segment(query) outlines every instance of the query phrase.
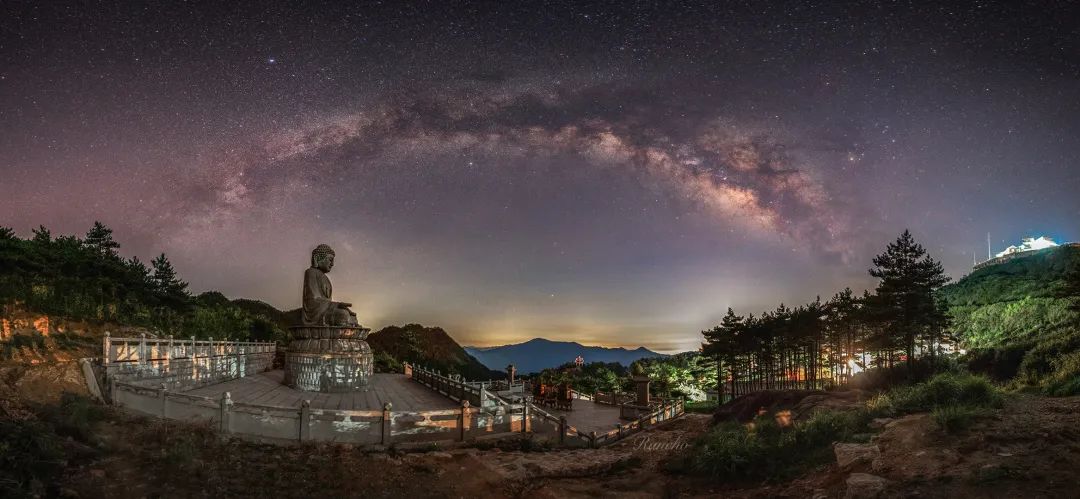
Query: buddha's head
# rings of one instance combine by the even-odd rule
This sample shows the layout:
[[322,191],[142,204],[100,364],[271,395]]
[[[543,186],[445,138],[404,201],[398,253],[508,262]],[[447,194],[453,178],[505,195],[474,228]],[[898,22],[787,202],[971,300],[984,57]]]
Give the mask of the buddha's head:
[[324,272],[328,272],[333,268],[335,254],[331,247],[325,244],[320,244],[312,251],[311,260],[311,266],[319,269]]

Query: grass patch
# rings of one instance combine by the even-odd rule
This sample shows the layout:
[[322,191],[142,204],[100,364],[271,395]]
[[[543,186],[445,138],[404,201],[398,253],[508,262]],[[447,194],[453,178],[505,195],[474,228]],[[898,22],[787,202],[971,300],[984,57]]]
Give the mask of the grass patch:
[[5,491],[3,495],[10,493],[13,498],[24,494],[28,496],[41,496],[47,493],[47,484],[53,483],[63,470],[65,454],[61,439],[54,433],[48,424],[38,421],[27,420],[21,421],[0,419],[0,491]]
[[812,466],[826,462],[832,457],[830,446],[831,442],[851,440],[867,423],[865,413],[860,411],[847,412],[817,412],[808,421],[783,427],[775,417],[763,416],[746,425],[728,423],[717,427],[699,439],[680,456],[669,464],[669,469],[705,475],[732,481],[782,480]]
[[871,419],[886,416],[895,416],[918,412],[932,412],[934,421],[945,431],[951,433],[965,430],[979,417],[1002,405],[1003,399],[1000,390],[984,377],[957,373],[943,373],[913,386],[896,388],[871,399],[865,406],[857,410],[834,412],[824,411],[815,413],[808,420],[784,426],[784,417],[760,416],[748,425],[728,423],[717,426],[699,438],[684,452],[668,463],[669,470],[709,476],[735,482],[784,480],[813,466],[832,460],[831,443],[865,441]]
[[952,405],[948,406],[941,406],[934,408],[931,414],[934,421],[940,429],[951,434],[960,433],[967,430],[974,422],[977,418],[986,414],[986,409],[960,405]]
[[685,412],[694,413],[714,413],[718,406],[717,401],[711,401],[707,400],[705,401],[684,401],[684,408]]
[[57,494],[56,485],[68,461],[86,459],[97,452],[94,448],[84,444],[95,445],[91,426],[106,416],[108,409],[86,397],[64,392],[61,397],[59,404],[37,407],[38,419],[18,420],[0,417],[0,497],[17,497],[24,495],[29,497],[52,496]]
[[1003,402],[1001,392],[985,377],[968,374],[945,373],[937,375],[925,382],[908,387],[897,388],[873,398],[867,404],[867,409],[874,417],[895,416],[912,413],[932,411],[937,408],[947,406],[962,406],[992,408],[1000,407]]
[[1053,362],[1053,372],[1043,383],[1044,387],[1043,391],[1048,395],[1055,396],[1065,396],[1080,395],[1080,351],[1064,355]]

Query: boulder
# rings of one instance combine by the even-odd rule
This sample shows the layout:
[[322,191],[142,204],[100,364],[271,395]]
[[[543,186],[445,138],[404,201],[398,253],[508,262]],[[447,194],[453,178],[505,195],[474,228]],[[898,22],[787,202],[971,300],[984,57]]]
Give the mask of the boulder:
[[845,494],[845,499],[870,499],[880,497],[887,487],[888,481],[881,477],[864,473],[852,473],[846,480],[847,488]]
[[864,463],[869,464],[874,462],[880,454],[880,448],[875,444],[871,443],[867,444],[855,443],[836,443],[833,448],[836,458],[838,466],[842,469],[849,469],[855,465]]
[[895,420],[891,418],[873,418],[869,426],[874,429],[881,429],[887,426]]

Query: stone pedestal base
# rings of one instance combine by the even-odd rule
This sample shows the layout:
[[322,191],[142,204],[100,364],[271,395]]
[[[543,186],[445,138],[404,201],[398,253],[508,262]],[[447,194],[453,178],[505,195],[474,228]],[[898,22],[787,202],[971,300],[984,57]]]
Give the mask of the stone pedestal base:
[[356,327],[297,326],[291,328],[294,339],[285,353],[284,383],[292,388],[316,392],[342,392],[366,390],[373,372],[373,355],[365,339],[370,329]]

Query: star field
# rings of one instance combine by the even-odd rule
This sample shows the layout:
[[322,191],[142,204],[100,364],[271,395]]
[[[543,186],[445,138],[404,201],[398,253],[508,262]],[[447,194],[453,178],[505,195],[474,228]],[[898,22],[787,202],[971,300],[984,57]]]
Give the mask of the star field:
[[958,278],[984,250],[987,231],[1000,249],[1029,234],[1080,241],[1080,39],[1077,7],[1065,2],[948,5],[911,2],[689,2],[676,6],[662,2],[471,3],[459,2],[77,4],[14,1],[0,6],[0,223],[25,236],[40,223],[59,233],[82,233],[97,219],[115,229],[123,254],[144,259],[164,250],[195,291],[214,289],[291,308],[299,304],[299,278],[311,247],[323,241],[338,250],[334,292],[349,300],[365,326],[415,322],[444,326],[463,344],[491,345],[543,337],[674,351],[697,347],[698,331],[711,326],[730,305],[747,313],[870,284],[866,271],[870,257],[906,227]]

